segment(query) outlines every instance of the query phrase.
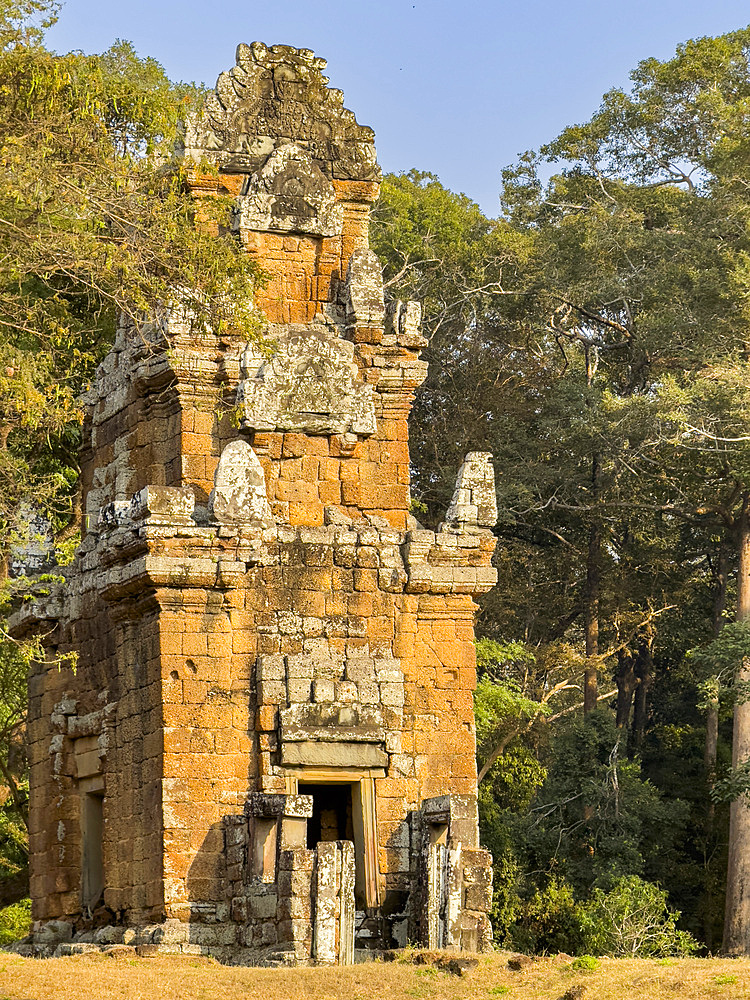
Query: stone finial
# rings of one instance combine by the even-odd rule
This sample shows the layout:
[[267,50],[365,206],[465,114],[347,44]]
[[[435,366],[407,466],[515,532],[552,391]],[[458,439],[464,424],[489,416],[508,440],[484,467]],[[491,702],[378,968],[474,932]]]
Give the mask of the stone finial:
[[463,463],[460,467],[452,500],[446,515],[446,524],[452,524],[492,528],[496,524],[498,516],[492,455],[488,452],[471,452],[466,455]]
[[347,324],[368,327],[377,326],[383,323],[385,313],[382,266],[376,254],[369,249],[361,248],[352,253],[347,270],[345,292]]
[[263,469],[251,446],[246,441],[236,440],[228,444],[222,452],[215,474],[214,487],[209,498],[209,508],[216,520],[223,523],[245,523],[255,521],[273,523],[273,516],[267,499]]
[[354,114],[343,106],[342,91],[327,86],[329,80],[321,73],[327,63],[309,50],[282,45],[268,46],[255,42],[238,46],[235,67],[219,76],[215,90],[206,97],[202,111],[187,122],[184,140],[184,157],[198,163],[205,158],[228,173],[256,173],[276,150],[293,142],[307,151],[317,167],[329,179],[379,181],[382,174],[377,163],[372,129],[358,124]]
[[394,336],[399,346],[420,349],[428,343],[421,330],[422,308],[420,303],[416,301],[407,301],[393,300],[386,304],[385,327],[386,331]]

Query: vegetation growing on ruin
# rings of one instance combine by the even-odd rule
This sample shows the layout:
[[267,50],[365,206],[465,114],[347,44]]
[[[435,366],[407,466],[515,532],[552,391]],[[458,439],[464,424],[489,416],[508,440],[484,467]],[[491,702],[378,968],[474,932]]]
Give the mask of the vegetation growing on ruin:
[[0,905],[26,894],[26,780],[23,741],[26,666],[32,651],[5,640],[2,615],[15,588],[7,578],[14,547],[39,540],[24,528],[38,515],[50,522],[57,536],[58,563],[69,559],[80,518],[77,487],[82,395],[113,338],[120,314],[151,314],[168,305],[184,309],[197,327],[231,327],[253,337],[258,327],[252,294],[260,273],[227,230],[230,202],[218,198],[202,206],[202,226],[196,226],[195,203],[187,194],[183,169],[171,159],[181,120],[201,95],[199,87],[172,83],[155,60],[139,58],[128,43],[118,41],[103,55],[54,54],[44,46],[44,31],[54,20],[58,6],[53,0],[0,0],[0,429],[0,784]]
[[0,120],[2,127],[0,190],[0,542],[3,568],[18,528],[18,507],[28,500],[60,529],[68,525],[76,501],[78,429],[81,418],[80,398],[113,338],[119,315],[152,313],[165,306],[178,306],[191,315],[196,326],[230,326],[252,335],[258,325],[251,300],[258,270],[224,227],[218,235],[210,230],[227,222],[230,203],[219,198],[202,206],[204,225],[195,226],[195,202],[186,193],[182,168],[171,159],[180,121],[202,95],[196,86],[172,83],[155,60],[139,58],[128,43],[118,41],[103,55],[55,54],[44,48],[43,29],[53,21],[57,6],[52,0],[30,0],[22,4],[4,3],[0,10]]

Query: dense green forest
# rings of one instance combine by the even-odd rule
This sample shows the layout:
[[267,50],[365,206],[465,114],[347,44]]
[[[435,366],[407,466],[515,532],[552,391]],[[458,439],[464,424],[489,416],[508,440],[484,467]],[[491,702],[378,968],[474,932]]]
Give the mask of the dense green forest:
[[[750,29],[683,44],[670,61],[646,60],[633,71],[630,89],[609,91],[592,120],[572,127],[503,171],[500,216],[490,220],[467,197],[447,191],[431,173],[385,176],[370,239],[383,262],[388,296],[423,302],[429,376],[417,396],[411,422],[414,510],[425,524],[436,524],[448,505],[458,465],[469,449],[493,451],[498,489],[498,587],[484,599],[479,620],[477,716],[482,831],[495,862],[494,925],[497,943],[526,950],[658,954],[694,949],[750,954],[750,701],[750,205]],[[179,169],[167,158],[180,120],[200,95],[197,87],[169,82],[159,65],[120,41],[102,56],[54,55],[44,46],[44,31],[56,9],[48,0],[0,1],[0,246],[0,530],[4,610],[24,582],[8,578],[9,563],[31,501],[55,526],[60,562],[75,547],[79,398],[112,336],[118,310],[147,311],[180,289],[199,322],[231,325],[254,337],[257,324],[249,304],[258,275],[230,236],[208,238],[196,229]],[[23,726],[26,664],[35,651],[3,639],[0,655],[0,906],[23,896],[26,861]]]
[[750,854],[741,832],[748,784],[745,658],[748,648],[748,428],[748,243],[750,160],[750,30],[684,44],[670,62],[645,61],[634,70],[630,91],[611,90],[590,122],[572,127],[504,172],[501,217],[488,220],[469,199],[447,192],[433,175],[416,173],[386,178],[376,216],[373,244],[384,260],[389,293],[424,301],[430,371],[415,408],[411,437],[417,495],[431,521],[437,520],[449,497],[453,470],[470,447],[494,452],[498,487],[500,584],[484,601],[480,621],[477,715],[483,835],[495,858],[495,927],[498,940],[533,950],[592,948],[601,909],[654,910],[658,885],[681,915],[679,926],[709,951],[721,948],[726,886],[730,887],[724,945],[732,953],[748,950],[744,873]]

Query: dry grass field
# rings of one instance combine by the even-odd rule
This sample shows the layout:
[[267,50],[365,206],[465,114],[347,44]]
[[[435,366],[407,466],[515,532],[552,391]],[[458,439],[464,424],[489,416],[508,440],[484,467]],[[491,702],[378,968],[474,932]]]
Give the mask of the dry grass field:
[[129,956],[87,955],[46,960],[27,959],[0,953],[0,1000],[246,1000],[443,1000],[470,1000],[503,997],[507,1000],[679,1000],[750,1000],[750,961],[715,959],[663,960],[659,961],[602,959],[594,971],[573,970],[567,957],[541,959],[514,973],[507,965],[508,954],[480,957],[478,966],[461,977],[429,965],[375,962],[341,969],[259,969],[223,967],[211,959],[163,956],[136,958]]

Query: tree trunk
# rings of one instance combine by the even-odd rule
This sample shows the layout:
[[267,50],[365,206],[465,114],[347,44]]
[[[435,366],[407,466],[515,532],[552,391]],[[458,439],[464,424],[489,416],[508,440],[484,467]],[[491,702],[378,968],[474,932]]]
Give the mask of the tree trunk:
[[648,712],[648,695],[653,682],[653,670],[652,647],[651,639],[642,639],[639,649],[636,662],[637,685],[635,693],[632,734],[632,739],[631,743],[634,750],[640,750],[644,741]]
[[716,878],[710,867],[715,845],[715,806],[711,793],[715,782],[719,716],[718,697],[710,700],[707,709],[705,750],[704,759],[708,799],[706,808],[703,864],[704,876],[703,934],[707,949],[712,953],[714,948],[714,930],[716,910],[715,887]]
[[0,908],[19,902],[29,895],[29,870],[27,865],[18,872],[12,875],[0,879]]
[[636,684],[633,654],[628,648],[618,651],[618,666],[616,679],[618,692],[617,693],[616,726],[620,729],[627,727],[630,716]]
[[[722,541],[718,553],[712,617],[714,637],[718,636],[724,623],[729,565],[729,553],[727,545]],[[719,700],[717,691],[716,697],[709,698],[707,710],[704,758],[707,782],[710,790],[714,785],[718,738],[719,710]],[[709,809],[712,827],[714,809],[713,802],[710,802]]]
[[[704,856],[704,893],[705,901],[703,917],[703,927],[704,939],[709,952],[713,952],[714,944],[715,904],[715,876],[710,867],[710,859],[713,855],[715,836],[715,804],[710,795],[715,783],[719,725],[719,697],[718,690],[708,696],[706,711],[706,731],[704,751],[704,766],[708,796],[706,810]],[[724,624],[729,566],[729,548],[723,539],[719,547],[717,558],[712,618],[714,637],[718,636]]]
[[[598,691],[597,673],[599,644],[599,608],[601,577],[601,526],[595,518],[590,527],[586,569],[586,578],[584,594],[584,609],[586,665],[584,671],[584,716],[597,707]],[[600,473],[599,455],[594,455],[592,459],[592,494],[595,500],[598,492]]]
[[[746,796],[741,795],[731,803],[728,851],[728,865],[723,950],[727,955],[750,956],[750,807]],[[737,588],[737,621],[750,620],[750,513],[747,508],[750,498],[747,494],[743,498],[743,506],[738,521],[739,566]],[[737,701],[734,711],[732,766],[736,767],[750,757],[750,701]],[[739,670],[739,681],[750,682],[750,662],[746,660]]]
[[714,593],[712,612],[713,633],[715,637],[719,635],[725,620],[730,550],[726,540],[722,539],[717,556]]
[[715,783],[719,724],[719,698],[717,692],[716,696],[711,695],[708,702],[706,721],[706,731],[704,757],[704,763],[709,799],[707,811],[706,828],[707,837],[712,836],[715,813],[715,807],[710,795]]

